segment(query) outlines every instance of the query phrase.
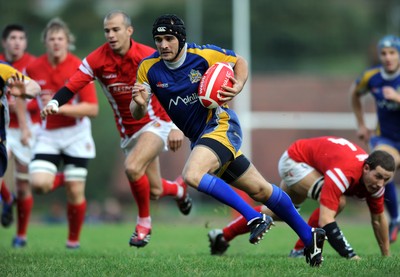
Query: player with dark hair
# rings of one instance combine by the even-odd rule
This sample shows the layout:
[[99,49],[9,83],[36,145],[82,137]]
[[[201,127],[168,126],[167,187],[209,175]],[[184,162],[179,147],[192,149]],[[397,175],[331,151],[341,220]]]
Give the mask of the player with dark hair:
[[[17,210],[17,236],[25,236],[33,204],[33,198],[29,184],[28,165],[31,159],[31,146],[34,142],[36,130],[40,127],[40,110],[35,99],[24,99],[7,94],[10,120],[7,130],[7,141],[6,145],[9,158],[13,160],[15,168],[14,172],[9,174],[13,175],[15,181],[16,199],[3,180],[1,190],[1,196],[3,200],[3,208],[1,216],[1,224],[6,227],[10,226],[13,221],[13,206],[16,202]],[[9,24],[4,27],[2,34],[2,45],[4,52],[0,55],[0,59],[6,62],[18,70],[24,73],[27,66],[36,59],[34,56],[26,52],[27,46],[27,35],[24,27],[19,24]],[[12,246],[19,247],[18,241],[14,241]]]
[[174,128],[170,119],[155,97],[149,102],[147,114],[140,120],[133,119],[129,109],[132,88],[136,80],[137,67],[141,59],[155,52],[153,48],[136,42],[131,37],[134,31],[130,17],[122,11],[112,11],[104,17],[104,31],[107,42],[88,55],[83,61],[78,70],[70,79],[66,86],[62,88],[42,111],[42,115],[46,116],[53,113],[76,93],[80,88],[97,78],[114,112],[115,122],[121,138],[121,147],[126,157],[125,162],[125,172],[138,207],[137,225],[129,242],[130,246],[143,247],[149,242],[151,233],[150,199],[157,199],[162,196],[174,196],[180,210],[184,215],[189,214],[192,206],[192,201],[187,191],[187,187],[179,177],[176,181],[169,181],[161,178],[159,159],[159,154],[167,150],[167,146],[174,151],[180,148],[183,141],[183,135],[181,131]]
[[192,151],[183,170],[183,176],[185,183],[235,209],[243,215],[250,229],[250,243],[258,243],[265,233],[273,223],[272,219],[256,211],[240,197],[228,184],[244,191],[257,201],[265,204],[273,210],[294,229],[307,246],[306,251],[306,261],[312,266],[319,266],[322,261],[322,250],[326,232],[320,228],[314,229],[307,225],[297,212],[286,193],[276,186],[268,183],[240,150],[242,139],[242,134],[239,121],[235,112],[226,105],[212,109],[208,109],[202,106],[197,95],[198,87],[202,76],[208,68],[217,62],[226,62],[231,64],[234,70],[235,77],[230,77],[234,87],[223,86],[224,91],[219,91],[223,100],[229,101],[241,91],[248,77],[248,70],[247,61],[232,50],[228,50],[212,45],[199,46],[193,43],[186,43],[186,29],[183,21],[175,15],[167,14],[157,18],[153,25],[152,34],[158,51],[141,62],[138,71],[137,82],[133,89],[131,105],[131,111],[134,118],[142,118],[147,111],[147,103],[156,96],[173,121],[184,133],[190,139]]
[[7,100],[6,93],[9,93],[15,97],[27,98],[32,98],[36,96],[40,91],[40,87],[35,81],[24,75],[20,72],[11,66],[3,62],[0,62],[0,189],[4,186],[3,181],[4,174],[6,171],[8,163],[8,156],[5,143],[6,143],[6,128],[8,127],[9,121],[8,103]]
[[[384,37],[379,41],[377,46],[378,54],[381,64],[365,71],[354,83],[351,88],[351,105],[356,118],[358,127],[357,134],[360,139],[369,145],[371,151],[379,149],[388,152],[394,157],[397,169],[400,165],[400,93],[400,37],[389,35]],[[396,186],[393,180],[388,183],[385,192],[385,205],[390,216],[389,235],[391,244],[396,241],[400,226],[400,220],[397,195]],[[363,107],[361,100],[369,91],[375,100],[378,122],[375,132],[368,129],[365,123]]]
[[[374,151],[369,155],[359,146],[343,138],[337,137],[318,137],[314,138],[297,140],[281,156],[278,167],[279,173],[282,179],[281,188],[288,193],[296,207],[300,208],[301,204],[308,198],[319,201],[320,205],[311,215],[308,224],[314,227],[321,226],[325,231],[330,244],[342,257],[358,260],[359,258],[344,236],[335,219],[344,207],[345,203],[345,195],[366,200],[371,214],[371,223],[379,246],[383,256],[390,256],[388,232],[388,224],[384,212],[384,187],[388,181],[392,179],[395,168],[394,160],[389,153],[379,150]],[[210,241],[211,255],[222,255],[229,246],[229,242],[238,235],[249,232],[245,220],[241,218],[236,218],[222,230],[218,229],[211,230],[208,235]],[[304,244],[299,240],[289,256],[294,257],[304,256]],[[259,206],[257,209],[278,219],[276,214],[273,214],[266,206]]]
[[[43,121],[37,135],[33,150],[33,159],[29,165],[30,183],[34,192],[42,194],[47,193],[55,189],[55,181],[58,169],[62,167],[65,177],[64,184],[66,189],[67,203],[68,235],[66,245],[67,249],[76,249],[80,247],[79,239],[85,216],[86,210],[85,185],[89,160],[95,158],[95,147],[91,131],[91,123],[89,118],[98,115],[98,102],[94,85],[92,82],[80,90],[77,96],[61,109],[58,115],[50,116]],[[42,90],[38,101],[40,107],[44,107],[52,97],[57,90],[65,84],[82,61],[69,51],[74,48],[74,37],[66,23],[58,18],[52,18],[42,32],[42,40],[47,52],[39,57],[26,68],[27,74],[41,85]],[[19,239],[26,243],[26,236]]]

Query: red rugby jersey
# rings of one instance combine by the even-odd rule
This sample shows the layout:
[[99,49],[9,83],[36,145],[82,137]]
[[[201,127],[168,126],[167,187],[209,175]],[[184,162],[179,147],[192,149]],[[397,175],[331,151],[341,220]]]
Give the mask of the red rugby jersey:
[[339,199],[342,194],[366,200],[371,213],[378,214],[384,212],[384,188],[373,194],[369,194],[364,185],[360,182],[364,160],[369,156],[361,147],[343,138],[335,137],[317,137],[319,138],[303,139],[299,140],[292,144],[288,149],[288,155],[294,160],[298,162],[303,162],[311,166],[324,175],[324,184],[321,191],[320,198],[320,203],[329,208],[336,211],[339,206]]
[[156,51],[153,48],[136,42],[131,38],[131,46],[128,52],[123,56],[114,53],[107,42],[88,55],[83,61],[78,70],[70,79],[66,86],[70,90],[75,92],[94,79],[98,80],[113,110],[115,122],[119,131],[121,138],[130,137],[146,124],[158,117],[163,120],[170,121],[170,119],[156,98],[152,97],[148,107],[148,112],[146,116],[139,120],[135,120],[131,115],[129,107],[132,96],[132,90],[133,86],[136,81],[136,74],[138,66],[142,59],[150,55]]
[[[66,84],[70,76],[71,76],[75,73],[81,62],[79,58],[68,52],[67,58],[62,62],[54,67],[49,62],[47,54],[45,54],[39,57],[27,67],[27,74],[41,86],[42,92],[50,93],[53,96],[61,88]],[[81,119],[73,117],[55,114],[56,115],[49,115],[43,123],[44,128],[49,129],[56,129],[76,125]],[[88,82],[87,85],[83,86],[73,98],[67,103],[71,104],[79,102],[97,103],[97,96],[93,82]],[[40,96],[37,98],[40,109],[44,108]]]
[[[1,55],[0,53],[0,60],[2,60],[7,62],[22,73],[26,73],[26,67],[32,62],[36,59],[36,57],[28,53],[24,53],[24,55],[18,60],[14,62],[7,61],[5,56],[3,52]],[[37,105],[36,100],[37,99],[33,99],[28,101],[27,112],[28,110],[31,120],[32,123],[39,123],[41,120],[40,115],[40,111]],[[10,118],[9,128],[19,128],[19,125],[16,113],[12,111],[9,112]],[[8,99],[11,97],[8,93],[7,97]]]

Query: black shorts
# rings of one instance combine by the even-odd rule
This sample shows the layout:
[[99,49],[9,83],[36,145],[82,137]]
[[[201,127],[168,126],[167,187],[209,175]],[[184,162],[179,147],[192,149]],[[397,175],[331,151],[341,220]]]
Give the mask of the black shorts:
[[3,177],[6,171],[8,163],[8,156],[6,148],[2,141],[1,143],[0,141],[0,178]]
[[63,154],[55,154],[57,155],[49,154],[35,154],[33,160],[42,160],[47,161],[53,163],[58,169],[62,161],[64,165],[73,165],[76,167],[83,168],[87,169],[88,165],[89,159],[85,158],[81,158],[73,157]]
[[224,180],[226,183],[231,184],[235,181],[247,171],[250,166],[250,161],[243,155],[238,156],[234,161],[230,162],[226,169],[220,174],[220,178]]
[[243,154],[234,159],[232,152],[225,146],[221,143],[216,140],[207,138],[201,138],[197,144],[198,145],[203,145],[207,147],[212,151],[213,151],[218,158],[221,166],[219,169],[214,172],[214,174],[224,180],[226,183],[231,184],[246,172],[249,167],[251,163]]

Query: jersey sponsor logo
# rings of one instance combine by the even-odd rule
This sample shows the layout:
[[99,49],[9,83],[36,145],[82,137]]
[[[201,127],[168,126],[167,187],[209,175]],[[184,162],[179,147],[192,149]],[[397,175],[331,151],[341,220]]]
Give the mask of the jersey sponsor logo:
[[200,82],[202,77],[202,75],[198,70],[192,69],[189,74],[190,75],[188,75],[192,84],[195,83]]
[[400,104],[393,101],[388,100],[384,99],[380,100],[378,100],[377,103],[378,108],[383,109],[385,109],[391,111],[400,110]]
[[113,83],[115,84],[108,85],[107,88],[109,92],[113,94],[124,93],[131,93],[133,89],[133,85],[129,85],[124,83]]
[[168,88],[169,84],[168,86],[168,83],[161,83],[160,81],[155,85],[159,88]]
[[104,74],[103,73],[102,78],[106,79],[110,79],[117,78],[117,74],[113,73],[109,74],[106,74],[108,75]]
[[192,93],[192,94],[187,96],[183,98],[179,96],[177,98],[173,99],[171,99],[169,105],[168,109],[170,110],[171,108],[171,106],[178,106],[179,103],[182,102],[186,105],[191,105],[196,102],[198,101],[198,94],[196,93]]

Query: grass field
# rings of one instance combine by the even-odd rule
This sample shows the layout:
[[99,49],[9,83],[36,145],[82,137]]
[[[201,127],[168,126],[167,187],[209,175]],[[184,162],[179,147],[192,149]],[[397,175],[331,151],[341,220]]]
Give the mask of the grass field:
[[14,226],[8,229],[0,228],[0,276],[152,276],[400,276],[400,241],[392,246],[392,257],[382,259],[370,226],[365,221],[360,225],[341,223],[342,228],[353,247],[363,259],[359,262],[347,261],[334,252],[327,242],[325,249],[325,260],[321,268],[310,268],[303,258],[291,259],[286,257],[295,242],[296,236],[286,225],[278,222],[259,245],[250,245],[247,234],[234,240],[224,256],[217,257],[209,255],[207,233],[210,228],[222,227],[229,221],[224,217],[210,219],[203,215],[198,217],[193,216],[188,218],[182,216],[177,220],[173,221],[164,218],[154,220],[152,237],[149,245],[142,249],[130,248],[127,243],[133,228],[133,224],[112,224],[85,225],[81,237],[81,250],[65,250],[66,225],[50,225],[32,224],[29,233],[28,246],[24,249],[12,249],[10,244],[14,231]]

